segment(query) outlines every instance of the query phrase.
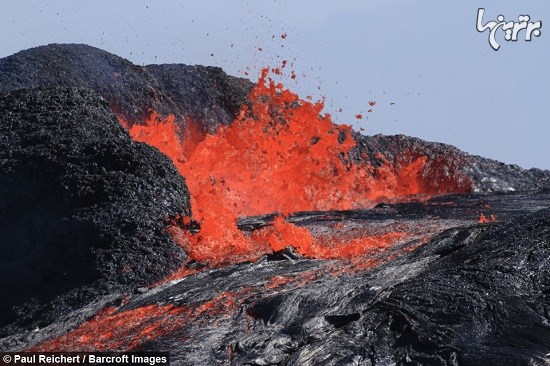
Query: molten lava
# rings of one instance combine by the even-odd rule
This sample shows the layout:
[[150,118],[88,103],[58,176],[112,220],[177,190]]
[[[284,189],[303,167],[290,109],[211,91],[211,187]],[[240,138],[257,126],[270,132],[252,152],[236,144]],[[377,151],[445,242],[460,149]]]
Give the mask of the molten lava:
[[285,221],[281,215],[275,218],[273,225],[263,228],[252,233],[253,240],[258,243],[266,243],[275,251],[279,251],[288,246],[292,246],[302,255],[309,258],[328,259],[349,259],[367,254],[378,249],[383,249],[407,237],[407,233],[396,232],[357,238],[330,236],[321,236],[315,237],[305,228],[294,225]]
[[119,313],[113,308],[104,309],[93,319],[84,323],[76,329],[62,336],[43,343],[29,350],[33,352],[66,351],[91,351],[124,350],[131,349],[141,343],[168,333],[184,325],[187,320],[193,313],[192,309],[184,307],[179,308],[172,305],[159,306],[151,305]]
[[209,300],[192,306],[156,305],[150,305],[126,311],[117,312],[115,308],[108,308],[101,311],[91,320],[82,324],[74,330],[60,337],[46,341],[28,350],[32,352],[89,351],[124,351],[131,350],[148,341],[181,329],[193,322],[207,320],[211,317],[228,316],[241,304],[237,300],[244,301],[247,289],[242,289],[239,293],[224,292]]
[[[342,245],[324,244],[313,238],[307,230],[284,222],[283,218],[277,218],[273,226],[248,236],[236,228],[237,216],[264,214],[274,212],[289,213],[299,211],[324,210],[341,210],[371,207],[377,202],[391,200],[410,200],[411,196],[422,194],[428,195],[467,191],[472,187],[460,185],[452,176],[443,177],[443,182],[433,183],[431,177],[426,174],[428,157],[411,155],[398,157],[396,161],[390,162],[382,155],[377,155],[378,165],[373,167],[365,158],[362,162],[353,161],[349,152],[357,146],[349,126],[335,125],[328,114],[322,115],[323,102],[313,103],[303,100],[268,77],[269,69],[264,69],[261,78],[249,96],[250,104],[244,106],[235,121],[229,126],[221,126],[215,134],[203,134],[184,131],[176,124],[173,116],[163,119],[153,112],[142,125],[123,123],[129,130],[132,138],[156,147],[170,158],[184,177],[191,193],[193,218],[200,223],[201,229],[197,235],[174,225],[168,229],[188,253],[191,259],[217,264],[257,259],[260,255],[292,245],[304,256],[319,258],[347,258],[367,253],[371,247],[384,246],[396,239],[402,238],[402,233],[355,240]],[[280,69],[272,69],[275,74],[280,74]]]
[[496,222],[496,216],[493,214],[492,214],[488,217],[487,217],[482,213],[480,213],[479,222],[479,223],[483,223]]

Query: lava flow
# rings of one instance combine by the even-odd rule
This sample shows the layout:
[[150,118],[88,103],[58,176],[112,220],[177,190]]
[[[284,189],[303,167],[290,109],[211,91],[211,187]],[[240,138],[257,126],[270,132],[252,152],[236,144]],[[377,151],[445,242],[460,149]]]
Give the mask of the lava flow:
[[147,341],[178,330],[199,319],[211,317],[233,311],[238,305],[237,299],[243,299],[246,291],[242,289],[241,293],[222,293],[212,299],[193,306],[151,305],[125,311],[117,312],[116,308],[106,308],[99,312],[94,318],[61,337],[50,340],[28,350],[32,352],[72,351],[77,350],[82,351],[130,350]]
[[378,202],[410,200],[412,196],[468,191],[470,187],[462,186],[451,178],[435,186],[426,175],[428,157],[424,156],[401,156],[397,162],[390,162],[382,156],[377,156],[378,165],[352,159],[350,152],[357,147],[350,126],[334,124],[328,114],[320,115],[324,104],[305,101],[268,77],[269,68],[264,70],[259,81],[249,96],[250,104],[244,105],[235,121],[230,126],[221,126],[216,133],[201,136],[181,130],[172,116],[162,120],[154,111],[141,125],[122,123],[128,128],[133,139],[155,146],[172,160],[185,180],[191,193],[192,217],[200,223],[201,228],[199,234],[192,234],[177,225],[171,225],[168,230],[186,250],[191,259],[216,264],[253,260],[264,254],[292,244],[302,256],[320,258],[346,258],[368,252],[369,248],[387,244],[403,237],[405,233],[396,233],[347,243],[316,243],[307,229],[294,226],[279,218],[269,233],[263,231],[249,236],[238,230],[235,223],[238,216],[259,215],[274,212],[285,214],[298,211],[329,210],[341,210],[371,207]]

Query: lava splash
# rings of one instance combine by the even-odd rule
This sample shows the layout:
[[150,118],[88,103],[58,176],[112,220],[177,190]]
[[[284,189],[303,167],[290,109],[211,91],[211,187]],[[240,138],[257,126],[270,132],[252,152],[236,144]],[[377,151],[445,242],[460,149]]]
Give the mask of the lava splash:
[[[264,69],[260,78],[234,122],[227,126],[220,126],[215,133],[201,136],[181,129],[172,115],[164,119],[152,111],[142,124],[134,124],[128,129],[132,138],[156,147],[170,158],[184,177],[191,193],[193,218],[200,223],[200,233],[194,234],[171,225],[169,229],[187,251],[192,259],[214,263],[231,262],[257,259],[260,255],[280,248],[285,240],[289,240],[301,254],[316,258],[339,257],[337,251],[332,250],[330,255],[312,250],[313,239],[302,229],[295,227],[277,232],[277,236],[291,235],[282,239],[258,240],[263,234],[249,236],[238,230],[235,224],[237,217],[278,212],[284,214],[300,211],[342,210],[372,207],[379,202],[392,201],[407,201],[445,193],[470,191],[471,185],[457,182],[451,174],[435,186],[428,174],[428,157],[409,154],[392,161],[381,155],[376,156],[376,165],[366,159],[354,159],[352,152],[358,149],[350,126],[333,124],[330,114],[322,114],[323,102],[314,103],[303,100],[269,77],[269,69]],[[341,256],[345,258],[351,253],[365,253],[367,249],[352,250],[346,246]]]

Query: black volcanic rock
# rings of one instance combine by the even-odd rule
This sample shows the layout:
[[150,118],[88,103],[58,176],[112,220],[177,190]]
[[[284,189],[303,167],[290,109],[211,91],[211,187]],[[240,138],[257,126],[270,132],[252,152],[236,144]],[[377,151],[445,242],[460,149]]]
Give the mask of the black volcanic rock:
[[[329,310],[333,304],[338,304],[337,314],[360,314],[361,318],[349,323],[342,332],[335,327],[327,336],[310,342],[291,357],[289,364],[312,364],[335,365],[354,358],[363,360],[366,364],[471,365],[542,364],[548,361],[548,345],[550,341],[550,330],[548,314],[550,303],[550,268],[546,263],[550,254],[550,211],[546,209],[507,224],[493,226],[450,229],[435,238],[427,245],[408,256],[382,267],[362,279],[356,278],[360,285],[352,285],[341,279],[342,293],[348,294],[348,298],[337,295],[317,300],[309,306]],[[277,312],[290,319],[289,323],[300,322],[298,316],[289,315],[293,307],[284,299]]]
[[549,320],[550,300],[550,268],[547,264],[550,253],[550,209],[545,209],[528,216],[519,218],[507,224],[493,226],[486,228],[452,229],[435,238],[431,243],[412,254],[409,263],[427,263],[422,271],[394,286],[381,298],[375,300],[362,310],[362,323],[357,324],[369,334],[367,342],[374,360],[392,359],[434,365],[458,364],[469,365],[543,364],[549,362],[550,328]]
[[[53,317],[85,304],[99,294],[151,284],[177,268],[185,258],[185,254],[164,229],[164,221],[168,215],[177,213],[190,214],[189,195],[184,181],[167,157],[145,144],[134,142],[110,111],[106,101],[86,90],[71,88],[49,88],[17,91],[0,96],[0,257],[0,285],[2,292],[0,327],[16,322],[19,327],[36,323],[37,312],[47,312],[38,316],[41,324],[46,324]],[[42,306],[54,300],[55,306]]]
[[227,125],[233,121],[243,105],[248,102],[248,97],[253,85],[249,80],[229,76],[219,67],[191,66],[180,64],[163,64],[161,65],[147,65],[146,70],[156,81],[160,88],[176,105],[176,115],[181,115],[192,122],[203,131],[213,133],[220,124]]
[[94,47],[81,44],[51,44],[22,51],[0,60],[0,91],[10,91],[22,88],[65,86],[91,89],[107,100],[113,112],[122,117],[130,124],[139,123],[153,111],[165,116],[172,114],[176,116],[177,121],[187,127],[187,119],[191,119],[203,131],[212,131],[220,124],[231,123],[245,101],[253,84],[248,80],[229,76],[220,69],[215,67],[176,65],[160,65],[138,66],[125,59]]

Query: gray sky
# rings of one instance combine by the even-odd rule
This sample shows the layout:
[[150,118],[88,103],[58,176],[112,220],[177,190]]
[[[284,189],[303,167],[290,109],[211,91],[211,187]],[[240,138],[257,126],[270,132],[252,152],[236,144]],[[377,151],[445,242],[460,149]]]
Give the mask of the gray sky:
[[[452,144],[470,153],[492,158],[526,167],[550,168],[550,27],[550,2],[543,0],[444,1],[416,0],[329,1],[323,0],[173,1],[43,1],[3,0],[0,5],[2,31],[0,35],[0,58],[21,50],[48,43],[86,43],[122,56],[137,64],[168,63],[199,64],[221,66],[231,75],[243,76],[247,66],[253,81],[263,66],[277,66],[284,59],[294,63],[297,79],[284,78],[284,84],[302,96],[326,97],[325,111],[331,113],[336,121],[364,129],[366,134],[404,134]],[[542,35],[532,41],[505,42],[501,31],[497,37],[502,47],[497,53],[489,47],[488,33],[478,33],[475,28],[477,11],[481,6],[486,9],[486,22],[502,14],[509,20],[517,20],[520,14],[529,14],[532,21],[543,20]],[[359,113],[365,116],[361,121],[353,117]],[[369,107],[368,101],[377,101],[374,107]]]

